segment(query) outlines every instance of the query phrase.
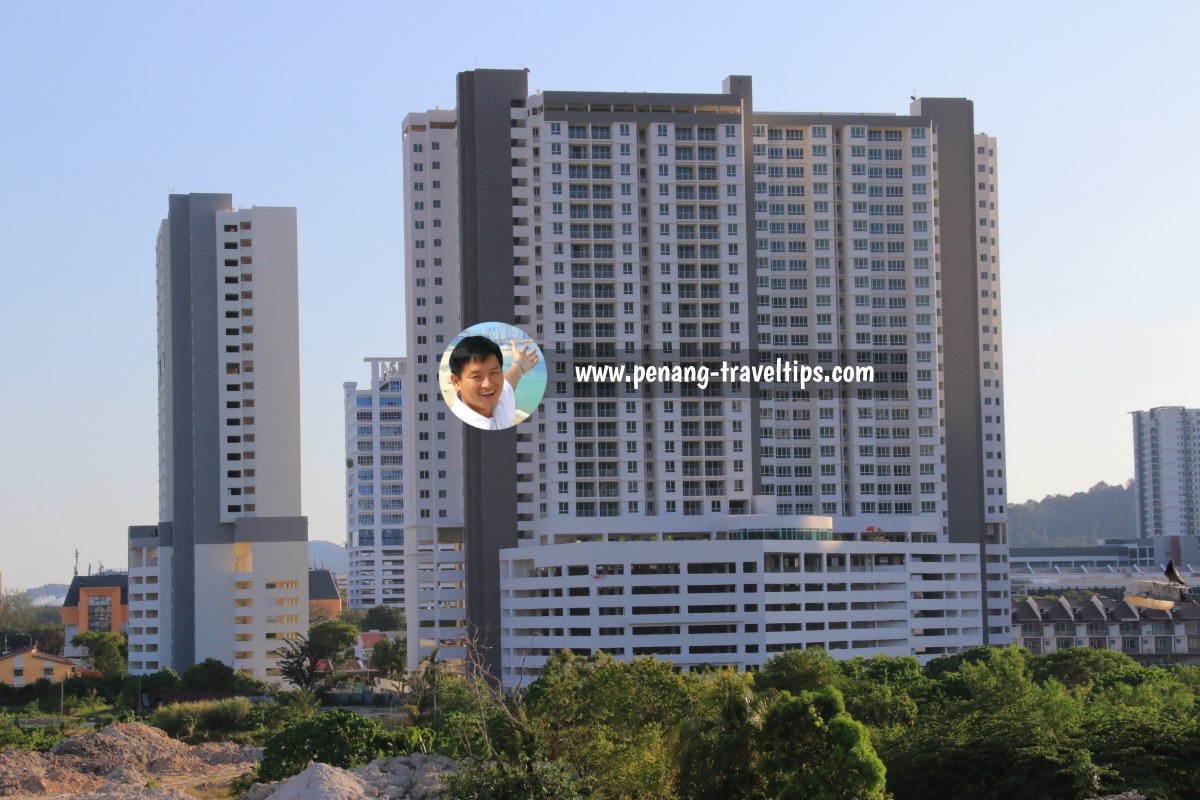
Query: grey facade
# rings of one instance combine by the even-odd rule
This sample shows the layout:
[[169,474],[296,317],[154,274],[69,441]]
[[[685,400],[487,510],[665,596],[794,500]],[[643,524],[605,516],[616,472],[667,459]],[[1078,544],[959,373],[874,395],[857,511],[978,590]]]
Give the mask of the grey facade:
[[219,519],[220,497],[219,482],[218,334],[216,213],[233,209],[231,194],[192,194],[170,196],[167,223],[169,246],[164,274],[170,306],[166,320],[167,340],[159,346],[167,358],[159,365],[160,391],[170,396],[169,418],[161,421],[160,442],[165,441],[168,449],[160,451],[160,474],[171,476],[162,502],[169,515],[162,518],[172,529],[171,617],[168,623],[172,632],[171,664],[180,671],[195,663],[196,592],[194,566],[195,545],[203,543],[216,543],[230,539],[232,531],[222,531]]
[[[524,103],[527,95],[527,76],[523,71],[479,70],[458,75],[461,249],[461,307],[464,326],[490,321],[508,321],[513,316],[513,239],[510,152],[510,110],[514,103]],[[495,676],[500,672],[499,550],[517,545],[516,473],[513,469],[518,432],[516,428],[488,433],[468,427],[463,434],[464,538],[466,577],[467,635],[474,638],[485,665]]]

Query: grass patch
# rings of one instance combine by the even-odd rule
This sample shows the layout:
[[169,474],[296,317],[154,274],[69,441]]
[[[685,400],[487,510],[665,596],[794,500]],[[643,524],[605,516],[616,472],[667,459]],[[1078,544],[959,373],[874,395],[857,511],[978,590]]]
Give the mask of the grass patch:
[[156,709],[150,717],[150,723],[166,732],[169,736],[179,739],[203,738],[214,733],[238,731],[252,711],[251,702],[242,696],[219,700],[201,701],[169,704]]

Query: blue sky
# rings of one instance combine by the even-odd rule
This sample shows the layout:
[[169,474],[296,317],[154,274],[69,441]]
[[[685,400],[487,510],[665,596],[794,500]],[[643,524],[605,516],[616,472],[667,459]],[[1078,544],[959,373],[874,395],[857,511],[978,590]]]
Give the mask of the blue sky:
[[296,205],[300,225],[304,500],[312,537],[341,541],[344,533],[342,382],[368,378],[362,357],[403,355],[401,120],[407,111],[454,106],[455,73],[472,68],[531,68],[531,89],[716,92],[727,74],[751,74],[759,110],[906,112],[909,94],[973,98],[978,129],[998,137],[1001,261],[1010,498],[1019,501],[1132,477],[1129,411],[1159,405],[1200,405],[1200,371],[1196,366],[1200,265],[1187,233],[1197,221],[1200,163],[1195,4],[1023,3],[981,5],[961,3],[607,3],[599,6],[444,3],[18,3],[0,1],[0,326],[5,379],[0,386],[0,566],[7,586],[69,580],[75,547],[85,562],[124,566],[124,529],[157,517],[154,238],[170,192],[232,192],[237,205]]

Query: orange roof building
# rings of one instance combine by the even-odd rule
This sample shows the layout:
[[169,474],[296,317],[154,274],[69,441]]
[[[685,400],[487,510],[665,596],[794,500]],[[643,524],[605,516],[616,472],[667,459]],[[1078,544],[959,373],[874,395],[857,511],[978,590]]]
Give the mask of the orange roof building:
[[75,664],[67,658],[40,652],[34,644],[25,647],[0,653],[0,683],[15,687],[27,685],[44,678],[56,683],[61,681],[75,673]]
[[62,623],[65,629],[65,655],[70,658],[83,657],[83,649],[71,646],[71,640],[75,635],[89,631],[109,633],[120,633],[126,630],[128,619],[127,573],[101,573],[96,575],[74,576],[62,607]]

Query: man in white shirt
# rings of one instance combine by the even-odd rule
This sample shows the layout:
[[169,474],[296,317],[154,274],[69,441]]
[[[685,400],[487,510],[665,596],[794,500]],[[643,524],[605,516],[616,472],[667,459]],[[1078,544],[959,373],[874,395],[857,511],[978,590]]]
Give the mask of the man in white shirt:
[[456,398],[450,410],[462,421],[476,428],[487,430],[502,430],[513,426],[516,422],[515,389],[523,375],[537,365],[539,359],[535,348],[527,346],[518,351],[515,342],[512,343],[513,361],[508,371],[503,371],[503,354],[498,344],[485,336],[469,336],[463,338],[452,351],[449,362],[452,383]]

